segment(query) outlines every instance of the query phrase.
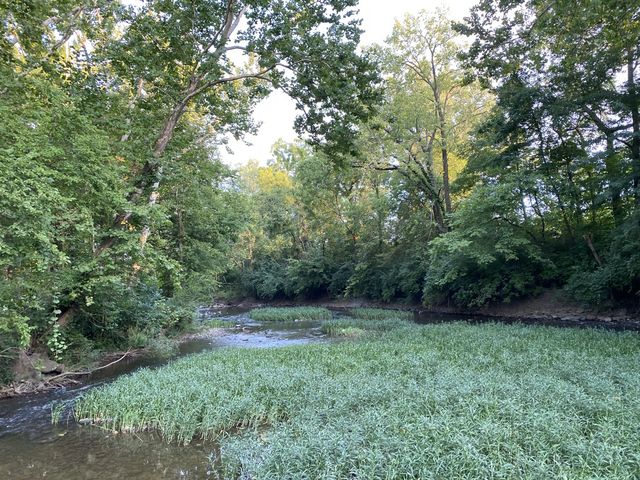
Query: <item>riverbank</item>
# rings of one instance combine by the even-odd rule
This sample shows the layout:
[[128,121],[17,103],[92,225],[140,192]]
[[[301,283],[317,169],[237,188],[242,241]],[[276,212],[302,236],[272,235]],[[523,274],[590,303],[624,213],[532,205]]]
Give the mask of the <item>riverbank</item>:
[[[95,388],[142,369],[154,370],[188,356],[214,350],[266,349],[326,342],[327,338],[321,334],[319,324],[306,322],[276,322],[261,324],[250,319],[248,313],[234,311],[212,321],[204,320],[209,325],[227,324],[230,328],[213,327],[184,336],[172,357],[149,354],[126,359],[83,380],[83,384],[60,388],[36,395],[27,395],[0,400],[0,477],[15,480],[31,480],[35,478],[47,478],[51,480],[67,480],[71,478],[90,478],[94,480],[112,480],[132,477],[141,480],[218,478],[210,468],[210,460],[215,446],[202,442],[193,442],[188,446],[169,444],[153,433],[138,432],[132,436],[97,428],[84,428],[76,422],[70,411],[70,407],[76,399]],[[52,424],[52,416],[61,418],[59,424]]]
[[[294,301],[286,300],[265,302],[253,299],[244,299],[236,301],[218,302],[199,309],[200,317],[212,317],[223,311],[245,311],[266,306],[279,307],[312,306],[345,311],[356,308],[380,308],[413,312],[417,320],[426,323],[433,321],[454,321],[462,318],[473,321],[492,320],[500,320],[509,323],[518,322],[528,324],[574,327],[595,327],[616,330],[633,330],[640,331],[640,319],[638,315],[622,309],[596,312],[565,301],[558,292],[548,291],[539,297],[476,309],[461,309],[452,307],[402,303],[387,303],[363,299],[322,299],[311,301]],[[9,397],[40,393],[81,384],[94,370],[98,370],[122,356],[125,352],[108,352],[101,355],[99,359],[76,369],[81,371],[67,372],[53,370],[50,375],[37,379],[20,381],[0,387],[0,399]],[[233,324],[224,329],[220,323],[214,321],[203,331],[189,331],[175,338],[169,339],[164,347],[169,351],[182,342],[193,339],[218,337],[232,331]],[[149,354],[149,347],[128,350],[127,355],[134,357]],[[251,335],[242,335],[242,342],[252,342]],[[440,316],[436,319],[432,318],[433,314]]]
[[39,374],[34,378],[22,379],[0,387],[0,400],[19,396],[45,393],[54,390],[82,384],[84,379],[101,370],[112,366],[128,358],[132,358],[144,355],[148,349],[140,348],[130,350],[104,353],[99,360],[87,363],[77,370],[65,371],[64,365],[49,361],[57,366],[53,370],[42,372],[33,367],[34,362],[26,353],[21,352],[17,362],[16,369],[22,369],[29,368],[29,363],[34,372]]
[[625,330],[640,330],[640,304],[634,309],[621,308],[608,310],[595,310],[569,301],[563,297],[561,291],[549,290],[537,297],[518,300],[511,302],[476,308],[462,308],[444,305],[432,305],[428,306],[418,303],[396,302],[384,302],[360,298],[350,299],[284,300],[267,301],[254,299],[243,299],[215,302],[210,306],[201,308],[205,310],[214,311],[224,308],[236,308],[247,309],[267,306],[284,307],[303,305],[310,305],[336,309],[367,308],[367,307],[393,309],[411,311],[419,315],[432,313],[456,316],[503,319],[510,322],[519,321],[526,323],[563,326],[588,326]]
[[197,329],[191,329],[177,336],[155,339],[148,345],[136,348],[130,348],[125,351],[115,351],[93,352],[92,357],[69,368],[63,364],[51,360],[44,352],[33,352],[29,354],[23,351],[19,353],[13,368],[13,372],[16,378],[13,382],[0,386],[0,399],[49,392],[53,390],[81,385],[89,378],[98,372],[112,367],[122,361],[146,356],[169,357],[174,353],[180,344],[194,339],[207,337],[212,338],[223,334],[226,329],[216,324],[211,326],[202,325]]

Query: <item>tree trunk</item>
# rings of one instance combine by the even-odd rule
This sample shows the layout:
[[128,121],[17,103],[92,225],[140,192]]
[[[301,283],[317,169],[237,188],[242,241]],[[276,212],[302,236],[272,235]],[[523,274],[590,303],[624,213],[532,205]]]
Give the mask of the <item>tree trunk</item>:
[[443,189],[445,212],[449,215],[452,211],[452,207],[450,191],[449,169],[448,152],[448,146],[446,130],[446,120],[445,113],[440,103],[440,99],[436,98],[440,126],[442,158],[443,178]]
[[[129,196],[128,202],[132,207],[137,203],[150,185],[151,189],[148,201],[148,206],[154,206],[157,202],[159,196],[158,192],[162,177],[162,167],[158,161],[164,152],[173,135],[178,122],[198,88],[200,77],[193,76],[182,100],[176,105],[167,118],[160,133],[155,142],[152,154],[153,160],[146,162],[142,170],[137,186]],[[58,316],[57,323],[61,328],[68,324],[79,309],[77,303],[72,303]],[[116,237],[107,237],[94,250],[94,257],[98,256],[113,246],[116,241]],[[122,228],[131,216],[132,209],[115,215],[113,228]],[[140,245],[143,249],[151,232],[150,227],[145,224],[140,236]]]
[[594,246],[593,243],[591,234],[585,234],[583,237],[593,256],[595,260],[599,267],[602,267],[603,263]]
[[444,217],[442,205],[438,200],[433,202],[432,210],[434,215],[434,219],[438,228],[439,233],[446,233],[448,230],[447,226],[445,222]]
[[[167,118],[154,144],[152,154],[153,158],[146,162],[139,176],[139,180],[135,188],[127,198],[127,203],[132,206],[136,205],[150,186],[151,190],[148,199],[148,205],[152,206],[157,203],[159,187],[162,179],[162,168],[159,161],[172,137],[180,119],[192,99],[203,90],[219,83],[229,82],[246,78],[258,78],[276,66],[275,65],[268,69],[249,74],[242,74],[231,76],[215,81],[205,82],[206,74],[193,74],[182,98],[175,106]],[[217,47],[210,57],[218,60],[225,50],[226,44],[244,16],[248,6],[242,7],[239,12],[234,13],[234,6],[235,0],[228,0],[224,24],[216,39]],[[78,303],[71,303],[60,315],[57,320],[57,324],[61,326],[67,325],[79,308]],[[132,213],[132,209],[114,215],[113,228],[123,228]],[[117,241],[113,236],[102,241],[94,250],[94,256],[98,256],[113,245]],[[150,234],[150,227],[146,224],[140,236],[141,248],[144,248]],[[139,82],[137,92],[141,95],[143,86]],[[120,140],[126,141],[129,136],[127,131]]]
[[640,117],[638,97],[638,93],[634,76],[634,49],[629,51],[627,70],[628,75],[627,84],[628,96],[629,100],[628,104],[631,111],[632,121],[631,158],[632,156],[632,179],[636,203],[640,205]]
[[614,139],[613,132],[609,131],[606,138],[607,142],[607,146],[605,162],[605,167],[609,181],[609,189],[611,197],[611,205],[613,218],[616,225],[618,225],[624,220],[624,213],[622,208],[621,195],[621,191],[619,186],[614,184],[620,179],[619,162],[616,156],[614,148]]

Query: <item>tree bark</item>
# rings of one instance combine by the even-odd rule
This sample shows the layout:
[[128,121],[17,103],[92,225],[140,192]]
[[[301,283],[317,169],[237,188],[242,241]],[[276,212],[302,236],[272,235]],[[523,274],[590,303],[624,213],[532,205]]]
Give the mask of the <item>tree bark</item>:
[[632,120],[632,133],[631,146],[632,168],[632,179],[636,203],[640,205],[640,117],[637,86],[635,82],[634,73],[634,48],[629,51],[627,70],[627,90],[629,99],[628,104],[631,112]]
[[450,214],[452,211],[452,205],[450,191],[449,166],[448,153],[448,146],[446,128],[446,117],[438,96],[436,99],[440,127],[441,143],[443,178],[443,191],[445,210],[446,214]]
[[587,234],[583,236],[595,260],[599,267],[602,267],[603,263],[594,246],[592,240],[592,236],[591,234]]
[[619,186],[613,184],[619,180],[619,163],[616,157],[614,147],[614,141],[613,132],[609,131],[606,138],[607,144],[605,163],[605,167],[609,181],[609,189],[611,197],[611,205],[613,218],[616,225],[618,225],[624,220],[624,215],[621,198],[621,192]]

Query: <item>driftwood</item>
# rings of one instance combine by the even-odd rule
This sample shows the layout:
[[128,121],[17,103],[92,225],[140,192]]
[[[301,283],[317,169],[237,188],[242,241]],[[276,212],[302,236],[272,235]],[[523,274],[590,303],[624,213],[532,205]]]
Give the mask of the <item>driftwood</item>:
[[131,355],[132,351],[130,348],[122,356],[116,360],[105,365],[92,369],[85,370],[83,371],[65,372],[46,379],[47,382],[51,382],[60,378],[64,378],[68,376],[80,376],[89,375],[95,372],[109,367],[117,363]]
[[27,394],[44,393],[59,388],[71,385],[76,385],[82,382],[70,377],[85,376],[114,365],[136,352],[130,349],[125,352],[125,353],[115,360],[99,367],[80,371],[65,372],[48,378],[44,378],[37,382],[29,381],[10,384],[0,389],[0,398],[5,398],[18,396]]

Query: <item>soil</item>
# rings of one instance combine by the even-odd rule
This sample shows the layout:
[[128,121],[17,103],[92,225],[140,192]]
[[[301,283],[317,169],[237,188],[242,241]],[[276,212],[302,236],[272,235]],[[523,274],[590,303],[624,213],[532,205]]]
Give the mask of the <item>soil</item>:
[[[77,371],[65,371],[64,365],[58,364],[50,360],[42,353],[28,355],[21,351],[14,367],[15,381],[9,384],[0,386],[0,399],[47,392],[61,388],[83,383],[82,379],[88,377],[91,373],[113,364],[126,357],[134,357],[143,354],[143,349],[124,352],[110,352],[105,354],[100,361],[88,368]],[[44,370],[39,364],[45,366]]]
[[559,290],[548,290],[537,297],[472,309],[445,305],[424,305],[417,303],[384,302],[365,299],[332,299],[326,298],[314,300],[287,300],[261,301],[254,299],[244,299],[234,302],[213,304],[210,308],[255,308],[263,306],[295,306],[304,305],[323,306],[329,308],[342,308],[375,307],[414,311],[420,314],[433,313],[485,317],[494,317],[512,320],[519,320],[533,323],[556,324],[561,327],[573,324],[584,326],[610,326],[615,329],[625,329],[640,330],[640,304],[628,309],[622,308],[611,310],[597,310],[588,308],[567,300]]

